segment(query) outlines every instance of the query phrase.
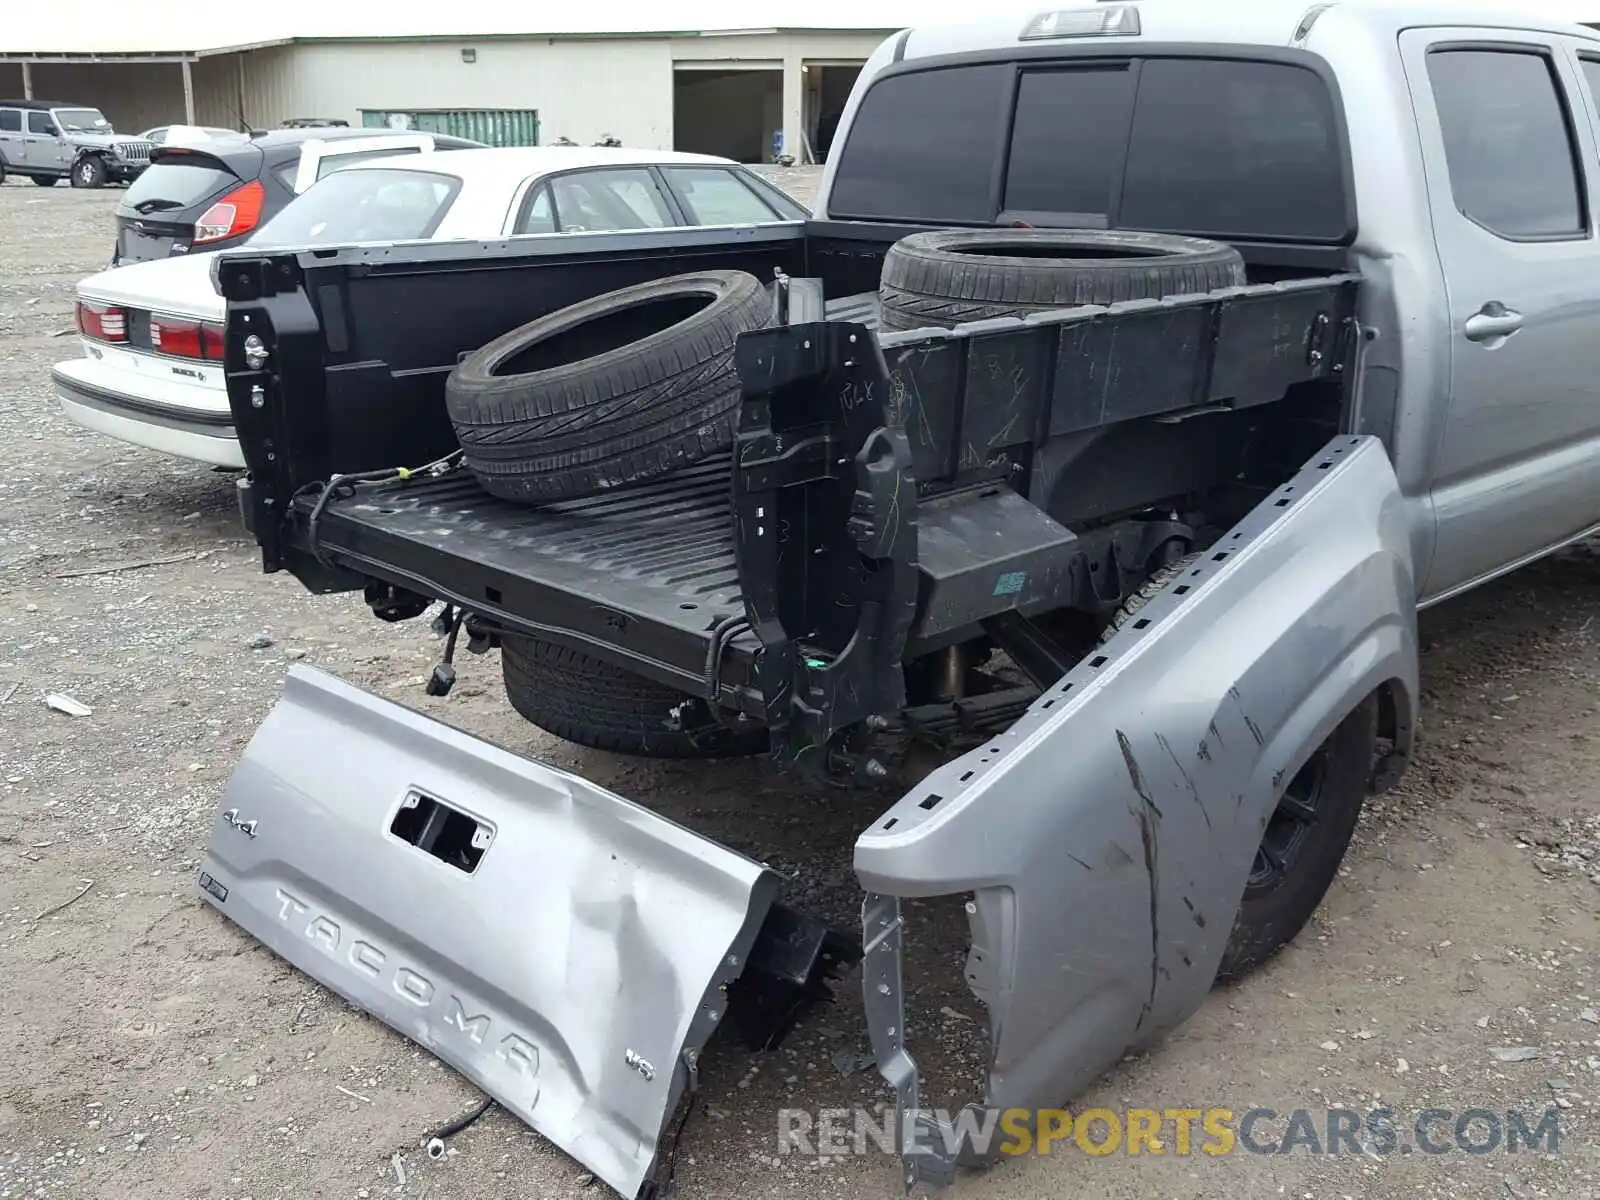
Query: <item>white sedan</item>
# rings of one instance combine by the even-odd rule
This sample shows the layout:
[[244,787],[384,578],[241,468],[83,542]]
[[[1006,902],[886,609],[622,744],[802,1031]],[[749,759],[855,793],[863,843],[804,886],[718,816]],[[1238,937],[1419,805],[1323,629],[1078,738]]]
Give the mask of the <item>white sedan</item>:
[[[349,165],[317,182],[258,230],[243,250],[286,250],[321,246],[636,231],[673,227],[769,224],[803,220],[809,215],[802,205],[756,174],[731,160],[682,153],[591,147],[458,149],[378,158]],[[212,253],[139,263],[102,272],[79,283],[77,313],[83,356],[53,367],[54,388],[66,415],[79,424],[130,443],[222,467],[242,468],[243,457],[232,426],[222,366],[225,305],[211,281]]]

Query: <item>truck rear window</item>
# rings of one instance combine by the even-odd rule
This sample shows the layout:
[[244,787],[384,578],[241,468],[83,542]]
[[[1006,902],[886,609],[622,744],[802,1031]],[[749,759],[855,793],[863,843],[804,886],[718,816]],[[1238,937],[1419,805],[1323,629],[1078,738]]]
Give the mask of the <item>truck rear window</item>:
[[[1144,229],[1220,237],[1340,243],[1352,233],[1338,114],[1327,84],[1315,71],[1292,63],[1192,57],[968,64],[889,76],[871,86],[846,137],[828,205],[830,216],[870,220],[986,224],[1005,216],[1039,224]],[[1011,120],[1005,114],[1018,75]]]

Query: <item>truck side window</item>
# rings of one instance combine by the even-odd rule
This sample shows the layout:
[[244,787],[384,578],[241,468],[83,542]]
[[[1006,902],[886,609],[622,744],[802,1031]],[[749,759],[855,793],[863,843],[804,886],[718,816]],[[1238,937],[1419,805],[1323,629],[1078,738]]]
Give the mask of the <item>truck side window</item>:
[[1428,71],[1437,108],[1454,202],[1464,217],[1506,239],[1578,238],[1587,234],[1582,190],[1570,122],[1551,59],[1545,53],[1496,49],[1439,49],[1428,54]]
[[21,114],[18,110],[0,109],[0,132],[20,132],[22,128]]
[[840,155],[828,206],[831,217],[986,224],[996,217],[991,190],[992,169],[1003,142],[1012,63],[996,63],[892,75],[875,82],[864,96]]
[[51,135],[54,131],[54,125],[48,112],[30,111],[27,115],[28,133],[39,135]]

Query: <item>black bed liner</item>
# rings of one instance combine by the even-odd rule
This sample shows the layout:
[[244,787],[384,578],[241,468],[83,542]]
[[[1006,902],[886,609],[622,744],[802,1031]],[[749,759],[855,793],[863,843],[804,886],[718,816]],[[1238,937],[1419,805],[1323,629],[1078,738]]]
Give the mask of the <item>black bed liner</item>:
[[[723,454],[663,479],[622,488],[606,495],[533,507],[492,498],[464,469],[436,479],[372,488],[326,507],[318,521],[317,548],[342,563],[431,596],[440,596],[511,628],[648,660],[651,675],[697,693],[705,677],[688,673],[682,664],[699,661],[717,624],[744,613],[734,552],[730,455]],[[736,681],[757,644],[747,635],[729,646]],[[308,518],[315,499],[302,496],[296,507]],[[537,623],[517,615],[538,613]]]

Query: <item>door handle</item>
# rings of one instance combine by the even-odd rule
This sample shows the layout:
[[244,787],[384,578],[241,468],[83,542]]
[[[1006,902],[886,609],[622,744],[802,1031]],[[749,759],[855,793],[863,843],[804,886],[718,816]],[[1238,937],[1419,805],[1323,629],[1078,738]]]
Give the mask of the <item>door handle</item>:
[[1478,312],[1467,318],[1464,324],[1464,333],[1468,340],[1481,343],[1505,338],[1521,329],[1524,319],[1522,314],[1508,308],[1498,301],[1489,301]]

